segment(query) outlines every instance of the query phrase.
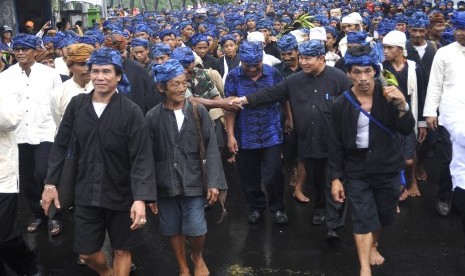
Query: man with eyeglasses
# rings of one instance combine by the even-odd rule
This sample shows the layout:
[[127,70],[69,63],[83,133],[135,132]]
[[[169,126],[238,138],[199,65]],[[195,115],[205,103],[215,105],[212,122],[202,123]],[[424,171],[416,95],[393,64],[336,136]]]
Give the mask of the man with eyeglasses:
[[[34,58],[41,44],[40,38],[32,35],[20,34],[13,39],[13,51],[18,62],[2,74],[6,81],[2,81],[2,91],[6,93],[19,94],[22,114],[23,119],[16,130],[16,135],[19,151],[19,165],[20,183],[27,202],[32,213],[32,217],[27,226],[27,232],[35,232],[46,223],[46,217],[40,205],[41,195],[44,189],[44,181],[47,171],[47,159],[53,143],[56,129],[50,109],[50,96],[54,88],[61,84],[60,76],[54,69],[36,62]],[[53,217],[49,224],[50,235],[58,235],[61,230],[61,222]]]

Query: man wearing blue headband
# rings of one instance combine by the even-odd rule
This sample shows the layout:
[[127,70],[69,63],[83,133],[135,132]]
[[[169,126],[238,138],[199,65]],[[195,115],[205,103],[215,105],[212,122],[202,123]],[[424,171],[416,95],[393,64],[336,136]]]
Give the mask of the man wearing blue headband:
[[[410,19],[408,31],[410,35],[410,40],[406,42],[407,55],[407,59],[415,62],[423,68],[425,72],[425,78],[429,79],[432,65],[438,46],[435,42],[427,40],[429,23],[427,15],[421,12],[415,12]],[[449,143],[434,143],[436,136],[441,135],[441,141],[446,141],[449,139],[443,130],[436,132],[430,131],[428,134],[424,143],[418,143],[417,150],[416,174],[417,180],[427,180],[428,176],[423,167],[423,162],[426,157],[428,152],[435,149],[437,154],[435,156],[436,159],[441,159],[448,154],[441,154],[447,151],[448,147],[444,147]],[[451,189],[452,185],[450,173],[441,173],[437,180],[439,188],[438,194],[438,202],[450,202]],[[444,166],[437,171],[448,172],[448,164],[451,162],[446,160],[443,162],[438,162],[437,166]],[[444,216],[447,212],[439,211],[444,209],[444,207],[437,210]],[[440,206],[448,206],[448,204],[440,204]]]
[[199,34],[201,33],[193,35],[190,39],[193,51],[202,59],[203,68],[207,69],[211,69],[218,70],[217,67],[217,59],[212,56],[209,52],[210,48],[210,43],[207,36],[204,34]]
[[150,48],[149,49],[150,44],[148,40],[147,39],[139,38],[134,38],[131,44],[131,53],[134,57],[144,68],[146,73],[148,74],[151,70],[153,63],[149,56]]
[[[455,205],[460,212],[462,217],[462,222],[465,226],[465,135],[465,117],[463,113],[465,99],[463,91],[465,84],[465,79],[463,76],[463,64],[465,64],[465,12],[455,12],[451,18],[451,23],[454,28],[455,42],[439,49],[433,61],[424,110],[424,116],[428,116],[426,120],[429,128],[433,130],[444,127],[450,135],[452,143],[452,159],[450,165],[450,170],[454,192],[453,199]],[[441,208],[450,211],[450,207],[449,200],[442,202],[438,202],[437,209],[439,204],[444,205],[449,208]],[[439,108],[440,117],[437,119],[437,109]]]
[[[15,135],[15,131],[26,116],[23,115],[22,107],[20,102],[21,94],[19,91],[10,91],[5,85],[16,81],[14,79],[2,78],[12,76],[7,72],[2,74],[0,69],[0,83],[2,83],[2,93],[0,93],[0,133],[1,137],[0,150],[1,157],[0,164],[2,171],[0,182],[0,258],[2,263],[0,265],[0,274],[6,275],[5,264],[17,275],[35,275],[39,276],[43,275],[40,270],[39,263],[39,255],[37,249],[29,247],[18,228],[19,222],[18,208],[19,204],[19,196],[20,188],[18,184],[24,185],[23,179],[20,180],[18,144]],[[21,185],[21,192],[24,192],[24,187]],[[12,70],[19,65],[13,65]],[[15,82],[15,86],[21,84]],[[39,205],[37,201],[33,204]]]
[[[60,76],[54,69],[36,62],[35,58],[41,43],[41,39],[33,35],[19,34],[13,38],[12,48],[18,63],[12,66],[6,71],[2,73],[3,79],[8,81],[2,82],[2,93],[10,93],[20,95],[20,104],[23,119],[16,130],[16,135],[19,151],[19,168],[21,188],[32,215],[27,227],[27,232],[34,232],[46,224],[46,217],[39,203],[41,194],[44,189],[44,181],[48,165],[43,161],[47,159],[54,140],[56,126],[51,115],[50,98],[52,91],[61,84]],[[58,217],[51,218],[49,231],[52,236],[61,233],[61,223]]]
[[[273,102],[260,108],[246,108],[237,112],[227,112],[226,117],[226,124],[228,136],[228,147],[231,153],[236,154],[236,164],[242,188],[245,194],[249,209],[248,222],[252,224],[259,223],[262,219],[263,213],[268,203],[269,209],[272,214],[274,223],[279,224],[285,224],[289,221],[284,209],[283,195],[284,191],[284,179],[281,169],[281,148],[283,131],[280,120],[280,106],[278,102]],[[259,87],[270,87],[280,82],[283,78],[276,68],[262,64],[263,54],[263,45],[249,42],[243,42],[240,47],[239,54],[241,65],[231,70],[226,79],[225,88],[225,96],[230,97],[243,97],[257,91]],[[261,182],[266,187],[268,199],[261,189]]]
[[[88,164],[78,168],[75,186],[74,209],[75,236],[74,249],[91,269],[102,275],[129,275],[131,264],[131,250],[145,242],[142,228],[146,222],[145,204],[156,201],[156,190],[153,159],[149,133],[141,109],[124,95],[129,89],[122,65],[123,59],[118,51],[108,48],[102,48],[92,53],[87,63],[94,89],[89,94],[82,94],[72,98],[66,110],[59,128],[54,145],[50,154],[45,190],[42,195],[42,206],[47,214],[51,203],[60,208],[59,196],[55,186],[64,184],[59,182],[60,174],[70,140],[73,134],[79,149],[77,156],[79,164]],[[113,268],[108,267],[107,261],[102,249],[106,232],[109,236],[111,245],[114,251]]]
[[[170,59],[171,52],[171,48],[167,44],[163,43],[157,43],[152,47],[153,59],[155,64],[161,64],[165,62]],[[153,73],[153,69],[151,72]]]
[[340,204],[334,202],[331,196],[324,191],[330,189],[330,184],[326,175],[328,151],[328,132],[332,103],[341,93],[349,88],[351,83],[348,77],[341,70],[325,65],[325,51],[324,44],[316,39],[300,44],[299,49],[299,61],[302,71],[293,74],[279,84],[269,88],[259,90],[258,92],[235,99],[230,103],[235,105],[250,104],[251,108],[258,107],[278,101],[289,100],[291,105],[293,124],[298,135],[299,159],[304,161],[306,172],[315,176],[309,181],[314,185],[316,190],[314,215],[312,221],[313,225],[320,225],[326,222],[328,229],[327,240],[339,240],[338,232],[344,224],[344,218],[338,213],[344,213]]
[[[154,66],[154,80],[159,91],[164,94],[164,100],[148,112],[146,120],[152,139],[153,156],[155,161],[154,169],[156,177],[158,199],[157,203],[151,206],[152,212],[160,215],[160,234],[169,237],[171,245],[179,267],[179,275],[210,275],[202,255],[207,230],[207,223],[205,219],[205,203],[212,205],[217,201],[220,190],[227,189],[226,183],[221,180],[224,176],[220,155],[217,146],[214,126],[205,107],[192,104],[184,97],[189,84],[184,69],[179,61],[171,59],[164,63]],[[205,150],[206,168],[203,175],[200,159],[199,129],[202,133]],[[190,243],[192,251],[190,255],[195,267],[195,274],[190,274],[186,254],[185,243],[187,239]],[[195,113],[199,115],[197,120]]]
[[[348,76],[352,79],[353,85],[344,95],[337,98],[333,104],[330,127],[329,156],[329,170],[332,183],[331,193],[336,201],[342,203],[347,199],[352,213],[353,231],[360,264],[360,276],[371,275],[371,266],[381,265],[384,261],[377,248],[380,231],[384,227],[394,223],[396,216],[396,209],[399,197],[399,175],[404,163],[402,155],[393,136],[397,132],[405,135],[412,133],[415,121],[403,93],[394,86],[387,86],[383,88],[376,80],[379,70],[375,51],[369,45],[356,46],[348,50],[345,56]],[[382,123],[376,125],[364,112],[368,113]]]

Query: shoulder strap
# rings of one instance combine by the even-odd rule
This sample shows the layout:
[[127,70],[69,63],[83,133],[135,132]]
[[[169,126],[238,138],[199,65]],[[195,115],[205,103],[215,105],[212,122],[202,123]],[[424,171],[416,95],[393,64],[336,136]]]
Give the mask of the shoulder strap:
[[346,91],[342,94],[344,94],[345,98],[349,100],[350,103],[362,113],[366,116],[373,122],[390,136],[393,138],[394,138],[394,133],[380,122],[366,111],[354,100],[348,91]]
[[198,138],[201,168],[202,178],[202,180],[205,192],[208,190],[207,184],[206,163],[206,151],[204,141],[203,133],[200,119],[198,103],[194,102],[193,103],[193,112],[195,123],[196,125]]

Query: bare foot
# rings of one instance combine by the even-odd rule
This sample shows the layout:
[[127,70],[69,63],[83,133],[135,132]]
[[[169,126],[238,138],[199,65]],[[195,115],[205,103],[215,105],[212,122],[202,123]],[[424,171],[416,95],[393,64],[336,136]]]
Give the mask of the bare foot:
[[179,276],[191,276],[190,272],[188,271],[186,272],[180,272]]
[[418,181],[427,181],[428,177],[426,172],[423,167],[418,167],[416,170],[416,177]]
[[405,189],[401,190],[401,195],[400,193],[399,201],[403,201],[407,199],[409,195],[408,190],[404,188]]
[[306,203],[310,202],[310,199],[303,194],[302,191],[296,189],[293,194],[292,196],[299,202],[302,203]]
[[209,275],[209,271],[202,257],[202,256],[195,257],[192,253],[191,258],[194,264],[195,270],[195,276],[207,276]]
[[373,266],[382,265],[384,263],[385,259],[381,255],[377,249],[376,247],[373,247],[371,251],[370,258],[370,264]]
[[411,187],[407,189],[408,195],[411,197],[417,197],[421,196],[421,194],[419,190],[418,185],[416,182],[411,182],[413,183],[409,186]]

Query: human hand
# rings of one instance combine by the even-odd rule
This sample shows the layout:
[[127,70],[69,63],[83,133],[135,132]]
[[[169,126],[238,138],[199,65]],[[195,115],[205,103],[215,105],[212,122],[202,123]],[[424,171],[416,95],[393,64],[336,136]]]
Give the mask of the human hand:
[[214,204],[218,199],[219,191],[217,188],[210,188],[209,190],[208,188],[207,197],[208,205],[210,206]]
[[286,119],[284,128],[284,132],[287,134],[289,134],[293,129],[293,121],[288,119]]
[[396,105],[403,104],[404,107],[406,103],[406,102],[404,94],[395,86],[385,86],[383,89],[383,94],[384,96],[388,102],[392,102]]
[[434,131],[436,130],[438,126],[438,122],[437,117],[435,117],[429,116],[431,117],[426,117],[426,121],[427,125],[428,128]]
[[46,216],[48,216],[49,209],[51,205],[51,204],[55,204],[56,208],[60,209],[61,208],[58,195],[58,192],[55,186],[55,185],[50,184],[46,184],[44,187],[44,192],[43,190],[41,204],[44,211]]
[[230,100],[229,105],[235,106],[241,109],[243,109],[243,105],[246,104],[248,104],[247,98],[245,97],[235,97]]
[[228,135],[228,148],[231,153],[236,154],[237,154],[238,150],[238,145],[237,141],[233,135]]
[[417,141],[420,143],[424,142],[427,136],[427,128],[425,127],[419,127],[418,130],[418,136]]
[[345,194],[343,185],[340,179],[334,179],[332,182],[331,192],[334,200],[339,203],[343,203],[345,199]]
[[144,226],[146,222],[146,218],[145,205],[144,201],[136,200],[133,204],[130,211],[130,217],[133,223],[130,228],[131,230],[135,230]]
[[231,105],[230,102],[237,97],[227,97],[229,98],[222,99],[221,102],[221,108],[228,111],[236,111],[241,109],[241,107],[235,105]]
[[147,205],[154,215],[158,215],[159,212],[157,203],[155,202],[153,203],[151,203],[147,204]]

